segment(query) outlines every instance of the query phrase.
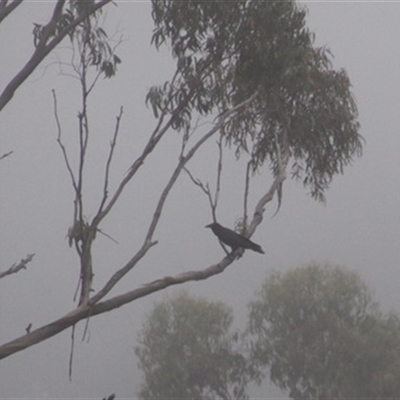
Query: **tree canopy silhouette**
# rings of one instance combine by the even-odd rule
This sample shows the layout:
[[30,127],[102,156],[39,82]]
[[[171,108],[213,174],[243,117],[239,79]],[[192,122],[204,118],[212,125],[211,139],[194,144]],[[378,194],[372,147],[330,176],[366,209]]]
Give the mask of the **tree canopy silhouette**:
[[[68,57],[72,73],[81,85],[82,100],[77,118],[76,139],[76,153],[71,155],[65,143],[56,90],[53,94],[57,139],[73,190],[72,224],[69,228],[67,237],[70,245],[78,256],[77,275],[79,282],[76,308],[39,328],[27,321],[26,334],[0,346],[0,359],[8,356],[49,338],[87,318],[110,311],[172,285],[209,278],[223,271],[236,260],[227,257],[193,271],[187,271],[171,276],[162,276],[149,283],[138,282],[138,286],[121,294],[115,292],[116,285],[142,261],[158,242],[155,237],[166,202],[181,173],[185,170],[193,180],[207,195],[213,220],[216,221],[223,168],[222,152],[232,149],[237,156],[245,160],[245,191],[237,195],[243,197],[244,209],[241,221],[246,237],[250,238],[263,219],[266,204],[277,194],[279,206],[282,198],[282,185],[288,174],[301,180],[315,199],[322,200],[332,178],[361,153],[362,140],[358,132],[357,111],[346,71],[332,69],[330,51],[314,46],[313,35],[306,26],[306,10],[293,1],[187,1],[155,0],[151,2],[154,25],[152,44],[157,47],[168,46],[175,61],[175,69],[168,81],[150,88],[145,100],[156,118],[154,129],[143,134],[138,143],[145,143],[123,168],[126,173],[111,184],[111,170],[116,160],[114,156],[123,113],[122,107],[117,115],[108,153],[103,159],[103,172],[94,178],[102,189],[96,200],[87,199],[83,190],[91,180],[86,173],[91,143],[100,136],[92,134],[88,104],[95,95],[93,89],[100,81],[98,76],[113,77],[121,61],[111,44],[98,16],[109,0],[83,2],[74,0],[57,0],[47,24],[34,24],[32,55],[4,88],[0,96],[0,110],[11,100],[19,87],[48,55],[66,38],[75,58]],[[137,184],[136,175],[144,173],[151,182],[153,170],[141,168],[151,157],[155,148],[168,139],[170,130],[179,131],[181,141],[172,161],[175,165],[161,188],[148,224],[142,229],[142,243],[128,243],[132,252],[121,265],[113,265],[104,281],[94,285],[97,268],[94,243],[103,232],[102,226],[128,186]],[[187,166],[206,142],[216,137],[219,153],[216,163],[216,182],[214,192],[193,175]],[[272,174],[272,179],[250,212],[247,207],[253,173],[264,169]],[[23,2],[4,0],[0,6],[0,23],[22,7]],[[30,254],[18,264],[14,264],[0,275],[5,278],[24,269],[34,256]],[[142,200],[134,211],[139,214],[148,203]],[[96,114],[96,118],[102,118],[103,101]]]

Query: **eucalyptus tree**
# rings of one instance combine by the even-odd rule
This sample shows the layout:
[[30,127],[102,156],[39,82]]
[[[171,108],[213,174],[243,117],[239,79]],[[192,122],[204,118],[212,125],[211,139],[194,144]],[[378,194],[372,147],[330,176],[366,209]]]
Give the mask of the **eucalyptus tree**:
[[139,398],[163,399],[167,398],[186,399],[223,399],[248,398],[246,392],[247,376],[247,364],[241,346],[240,335],[232,330],[233,317],[230,308],[221,302],[212,302],[205,299],[192,297],[184,292],[156,304],[144,322],[136,348],[136,353],[139,360],[139,367],[143,374],[144,379],[138,394]]
[[380,312],[370,290],[357,274],[343,268],[326,265],[311,264],[291,270],[285,274],[275,273],[268,277],[249,308],[249,330],[252,336],[252,361],[260,379],[267,374],[277,386],[288,392],[291,399],[360,398],[382,398],[393,399],[397,398],[400,388],[399,382],[397,378],[400,371],[400,317],[393,313],[384,314]]
[[[223,174],[222,152],[231,150],[244,161],[245,191],[238,194],[243,200],[243,213],[240,224],[242,236],[250,237],[262,221],[265,207],[276,194],[281,205],[283,183],[288,175],[301,181],[315,199],[322,200],[333,177],[361,153],[362,144],[354,99],[346,71],[333,69],[329,50],[315,46],[313,35],[306,26],[306,10],[292,1],[276,1],[242,0],[233,2],[151,1],[154,24],[152,43],[156,48],[167,46],[176,65],[170,79],[160,85],[151,87],[145,100],[156,118],[153,131],[145,133],[145,143],[139,155],[126,166],[127,173],[110,187],[110,176],[123,110],[117,115],[109,152],[104,161],[103,187],[94,215],[87,209],[83,191],[90,133],[88,105],[99,76],[113,77],[121,61],[110,44],[104,29],[99,24],[98,14],[109,1],[105,0],[88,2],[59,0],[54,6],[51,18],[47,24],[34,26],[34,51],[27,63],[6,86],[0,98],[1,109],[9,102],[18,88],[46,56],[67,36],[77,56],[72,66],[82,86],[82,102],[78,117],[77,135],[79,146],[78,154],[71,157],[63,141],[62,125],[58,116],[57,96],[54,92],[54,113],[58,129],[57,138],[73,189],[73,222],[68,231],[68,241],[79,257],[78,275],[80,283],[77,307],[58,319],[34,330],[28,329],[26,334],[0,346],[1,359],[55,335],[82,320],[109,311],[172,285],[206,279],[222,272],[235,261],[240,249],[200,269],[158,279],[121,294],[115,294],[115,286],[158,244],[154,238],[167,199],[182,172],[187,173],[206,195],[212,217],[216,221]],[[115,266],[103,286],[95,292],[93,282],[96,269],[93,246],[103,224],[127,187],[135,184],[133,177],[142,172],[142,166],[160,143],[167,141],[172,129],[180,134],[179,156],[160,194],[147,227],[143,228],[143,243],[137,246],[125,264]],[[190,172],[189,163],[203,145],[212,138],[217,138],[219,158],[216,163],[216,183],[214,192]],[[252,210],[248,210],[248,198],[254,173],[265,169],[271,173],[271,182]],[[0,22],[21,7],[21,0],[5,1],[0,6]],[[18,264],[13,264],[1,277],[20,271],[33,259],[31,253]],[[197,129],[204,121],[212,127],[208,130]],[[84,215],[93,215],[89,221]]]

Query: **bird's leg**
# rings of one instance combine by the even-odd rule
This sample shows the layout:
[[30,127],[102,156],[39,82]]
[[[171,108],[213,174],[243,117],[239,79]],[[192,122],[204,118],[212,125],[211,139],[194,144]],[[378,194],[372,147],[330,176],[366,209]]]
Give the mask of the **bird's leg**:
[[230,257],[231,253],[229,253],[222,241],[219,239],[218,239],[221,246],[228,257]]

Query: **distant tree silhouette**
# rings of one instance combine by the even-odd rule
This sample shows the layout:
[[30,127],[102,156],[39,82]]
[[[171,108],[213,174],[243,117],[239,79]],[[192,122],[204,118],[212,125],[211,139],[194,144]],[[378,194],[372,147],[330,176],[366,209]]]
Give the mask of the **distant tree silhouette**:
[[138,394],[140,399],[220,399],[224,400],[249,398],[246,392],[247,375],[247,364],[240,345],[238,332],[232,332],[232,311],[224,304],[190,296],[185,292],[155,305],[143,326],[136,352],[139,359],[139,368],[143,371],[144,381]]
[[287,390],[292,399],[325,399],[330,398],[347,399],[354,398],[397,399],[400,392],[400,383],[398,379],[400,371],[400,319],[398,315],[381,313],[372,298],[371,292],[362,281],[358,275],[343,268],[313,264],[295,269],[284,274],[274,273],[265,282],[255,301],[250,304],[250,316],[249,329],[253,336],[253,362],[259,365],[281,389]]

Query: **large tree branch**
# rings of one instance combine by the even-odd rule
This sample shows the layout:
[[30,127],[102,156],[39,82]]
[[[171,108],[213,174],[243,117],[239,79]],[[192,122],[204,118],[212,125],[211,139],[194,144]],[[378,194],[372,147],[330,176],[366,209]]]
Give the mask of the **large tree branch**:
[[[7,103],[11,100],[15,92],[19,87],[32,73],[37,67],[54,48],[77,26],[87,18],[110,2],[112,0],[102,0],[89,7],[87,13],[78,16],[69,24],[64,28],[53,38],[47,43],[40,41],[40,45],[36,47],[31,57],[23,67],[8,84],[0,95],[0,111],[4,108]],[[65,1],[59,0],[55,7],[52,18],[46,27],[50,29],[45,30],[46,40],[48,40],[51,35],[51,29],[53,26],[52,22],[53,22],[55,16],[59,15],[60,9],[64,2]]]
[[219,263],[211,266],[203,270],[186,272],[173,277],[166,277],[126,293],[96,304],[92,306],[86,305],[82,305],[68,314],[42,327],[32,331],[12,341],[0,346],[0,360],[54,336],[84,319],[108,312],[120,307],[131,302],[172,285],[180,284],[191,281],[203,280],[222,272],[233,262],[233,259],[226,257]]
[[[230,265],[234,262],[235,258],[230,256],[226,256],[218,263],[201,270],[189,271],[173,276],[168,276],[145,285],[141,287],[101,302],[95,302],[104,297],[110,291],[112,287],[103,288],[103,293],[93,296],[88,305],[83,305],[61,318],[56,320],[49,324],[37,329],[1,346],[0,347],[0,360],[52,337],[82,320],[86,318],[95,316],[113,310],[138,299],[164,289],[170,286],[181,284],[191,281],[195,281],[204,280],[221,273]],[[272,199],[275,192],[278,186],[285,178],[286,174],[282,172],[282,174],[277,175],[269,190],[260,200],[256,207],[253,220],[251,226],[252,230],[248,229],[248,234],[252,234],[262,219],[265,204]],[[142,257],[148,249],[143,249],[143,255],[138,253],[135,257]],[[283,164],[281,169],[283,170],[286,164]],[[148,243],[149,247],[155,243]],[[119,280],[116,279],[114,285]]]
[[9,0],[1,0],[0,3],[0,23],[13,11],[24,1],[22,0],[14,0],[14,1],[7,5],[8,1]]
[[151,241],[162,211],[167,196],[187,162],[191,159],[204,142],[220,129],[228,117],[253,101],[257,94],[244,101],[218,117],[218,123],[206,134],[193,145],[186,155],[182,155],[176,168],[162,193],[147,234],[145,243],[139,251],[125,266],[112,276],[103,289],[91,298],[88,303],[83,304],[65,316],[26,334],[0,347],[0,359],[2,359],[52,337],[75,324],[83,319],[110,311],[126,304],[172,285],[182,284],[189,281],[203,280],[222,272],[233,262],[234,258],[226,256],[222,261],[203,270],[191,271],[179,274],[173,277],[166,277],[126,293],[101,302],[98,302],[107,295],[115,285],[129,270],[133,268],[155,242]]
[[39,48],[43,48],[46,44],[49,39],[54,33],[58,22],[62,14],[62,13],[65,3],[66,0],[57,0],[57,2],[54,7],[53,13],[51,18],[47,25],[44,26],[43,29],[40,39],[37,46]]
[[210,131],[197,141],[184,157],[182,154],[177,166],[171,176],[161,195],[157,205],[143,245],[134,257],[122,268],[115,273],[101,290],[89,300],[89,304],[95,304],[107,295],[111,290],[142,258],[146,254],[150,247],[157,243],[152,241],[153,235],[158,223],[166,200],[170,191],[187,163],[194,155],[201,146],[222,127],[227,117],[228,117],[233,113],[248,105],[254,98],[255,96],[250,97],[250,98],[234,107],[219,117],[219,121]]

